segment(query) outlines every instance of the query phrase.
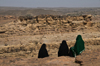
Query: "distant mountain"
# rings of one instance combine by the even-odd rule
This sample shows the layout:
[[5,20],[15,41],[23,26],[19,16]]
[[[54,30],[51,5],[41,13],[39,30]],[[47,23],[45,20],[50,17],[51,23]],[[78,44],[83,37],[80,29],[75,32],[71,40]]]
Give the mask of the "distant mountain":
[[43,9],[39,8],[25,8],[21,7],[23,8],[19,7],[0,7],[0,15],[13,15],[17,16],[24,15],[35,15],[33,16],[38,15],[44,14],[44,15],[48,14],[57,15],[61,15],[62,13],[58,11],[48,10]]
[[95,15],[96,14],[100,15],[100,7],[92,7],[94,8],[90,7],[91,8],[87,7],[81,8],[82,7],[78,8],[72,8],[62,7],[58,7],[56,8],[43,8],[43,9],[56,11],[62,12],[64,14],[68,13],[72,14],[70,13],[78,14],[76,13],[81,14],[90,14]]
[[87,14],[96,15],[100,15],[100,7],[90,8],[70,8],[64,7],[50,8],[45,7],[47,8],[43,7],[45,8],[32,8],[18,7],[0,7],[0,15],[12,15],[16,16],[27,15],[33,15],[34,16],[43,14],[44,15],[48,14],[55,15],[78,15]]

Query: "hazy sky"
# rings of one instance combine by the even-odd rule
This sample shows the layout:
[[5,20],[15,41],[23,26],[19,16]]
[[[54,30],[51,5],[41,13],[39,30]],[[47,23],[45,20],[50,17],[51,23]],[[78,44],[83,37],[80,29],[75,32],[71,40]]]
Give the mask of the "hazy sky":
[[0,6],[7,6],[20,7],[100,7],[100,0],[0,0]]

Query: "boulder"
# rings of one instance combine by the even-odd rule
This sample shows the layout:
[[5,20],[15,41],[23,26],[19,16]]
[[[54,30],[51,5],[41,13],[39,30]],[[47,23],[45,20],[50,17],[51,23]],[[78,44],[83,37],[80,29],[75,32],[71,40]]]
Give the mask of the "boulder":
[[93,22],[87,22],[87,24],[85,24],[89,27],[92,27],[93,26]]

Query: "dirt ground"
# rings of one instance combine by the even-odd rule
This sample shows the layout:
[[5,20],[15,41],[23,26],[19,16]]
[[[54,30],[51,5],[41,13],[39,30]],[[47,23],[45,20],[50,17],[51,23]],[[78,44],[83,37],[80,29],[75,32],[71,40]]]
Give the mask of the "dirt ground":
[[[88,65],[93,66],[100,66],[100,47],[99,49],[100,45],[100,44],[95,45],[91,43],[92,44],[86,44],[85,47],[86,48],[84,52],[80,55],[79,54],[76,58],[67,56],[57,57],[50,57],[42,58],[38,59],[40,58],[28,57],[25,58],[21,57],[23,58],[16,56],[18,57],[13,57],[1,56],[2,54],[1,52],[0,55],[1,53],[0,58],[0,66],[90,66]],[[36,35],[30,35],[16,36],[12,36],[4,38],[0,38],[0,49],[6,45],[7,43],[7,46],[11,46],[13,45],[15,46],[19,44],[26,45],[35,41],[40,43],[51,44],[59,44],[64,40],[66,40],[66,43],[67,41],[69,46],[69,42],[73,42],[75,43],[77,35],[80,35],[78,34],[82,35],[83,40],[86,41],[84,40],[89,40],[98,39],[99,42],[100,36],[100,31],[93,31],[85,30],[87,31],[79,32],[81,31],[73,32],[65,33],[61,33],[55,34],[57,33],[52,34]],[[14,21],[12,20],[0,20],[0,26],[1,26],[5,24]],[[72,46],[75,44],[70,45]],[[2,33],[1,35],[3,35]]]
[[12,22],[16,19],[9,19],[3,20],[5,19],[0,19],[0,26],[1,26],[7,23]]
[[26,58],[12,57],[14,58],[10,57],[0,57],[0,66],[89,66],[87,65],[94,66],[99,66],[100,65],[99,61],[100,63],[100,49],[96,49],[92,50],[86,50],[80,55],[75,58],[67,56],[57,57],[53,57],[39,58],[41,59],[35,58],[30,57],[32,58]]

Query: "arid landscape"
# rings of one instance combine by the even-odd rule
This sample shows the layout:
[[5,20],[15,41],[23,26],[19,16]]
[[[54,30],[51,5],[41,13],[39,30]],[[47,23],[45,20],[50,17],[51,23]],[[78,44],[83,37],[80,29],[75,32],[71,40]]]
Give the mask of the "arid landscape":
[[[100,8],[58,8],[28,8],[10,7],[0,7],[0,66],[90,66],[100,66],[100,24]],[[81,35],[85,43],[85,51],[84,51],[79,55],[75,57],[65,56],[58,57],[58,52],[60,45],[64,39],[68,45],[69,49],[75,45],[77,35]],[[46,44],[46,48],[48,52],[49,56],[49,57],[42,58],[38,58],[38,54],[41,47],[44,43]]]

